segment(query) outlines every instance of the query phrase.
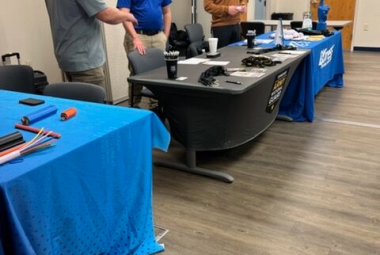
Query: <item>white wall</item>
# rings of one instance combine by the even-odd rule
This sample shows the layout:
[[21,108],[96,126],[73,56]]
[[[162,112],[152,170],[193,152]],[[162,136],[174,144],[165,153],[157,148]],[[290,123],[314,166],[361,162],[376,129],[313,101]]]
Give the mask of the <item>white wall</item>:
[[202,25],[204,32],[205,38],[206,40],[211,37],[211,14],[207,13],[204,9],[204,1],[202,0],[197,0],[197,23],[203,24]]
[[[29,63],[34,69],[41,70],[48,75],[49,82],[61,81],[61,73],[59,69],[54,55],[48,18],[44,1],[0,0],[0,55],[11,52],[19,52],[21,56],[21,60],[22,64]],[[17,62],[13,61],[12,64]]]
[[[104,38],[103,42],[106,49],[106,53],[107,59],[105,67],[106,77],[106,82],[107,98],[109,102],[113,102],[115,104],[127,100],[128,96],[128,84],[127,79],[129,75],[128,62],[126,53],[123,45],[125,30],[122,25],[115,25],[103,24]],[[116,6],[118,0],[106,0],[106,3],[110,6]]]
[[179,30],[184,30],[184,25],[191,23],[191,0],[172,0],[171,8],[172,10],[172,18],[173,22],[175,22]]
[[[3,18],[2,11],[0,11],[0,53],[1,55],[9,51],[8,48],[8,44],[5,32],[5,28],[3,24]],[[1,63],[0,63],[1,66],[3,64]]]
[[[354,43],[354,47],[375,47],[380,48],[380,30],[379,26],[380,22],[380,0],[357,0],[357,5],[355,17],[354,32],[354,38],[353,36]],[[369,28],[366,31],[365,27]]]

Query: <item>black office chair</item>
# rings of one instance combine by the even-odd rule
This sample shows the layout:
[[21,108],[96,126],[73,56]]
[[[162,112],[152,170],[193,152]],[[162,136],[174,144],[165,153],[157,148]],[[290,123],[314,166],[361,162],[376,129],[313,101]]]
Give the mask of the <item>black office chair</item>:
[[201,54],[203,49],[207,49],[208,52],[208,42],[204,41],[204,37],[205,38],[202,25],[197,23],[193,23],[195,24],[188,24],[184,26],[187,33],[189,44],[186,54],[186,58],[194,57]]
[[34,81],[34,73],[33,69],[29,66],[23,65],[11,65],[7,66],[0,66],[0,89],[21,92],[30,93],[34,94],[36,91]]
[[44,95],[63,98],[85,101],[99,103],[104,103],[106,98],[106,92],[104,88],[100,86],[88,83],[76,82],[63,82],[61,83],[53,83],[46,86],[43,91]]
[[[165,65],[165,60],[163,51],[159,49],[153,48],[147,48],[146,50],[146,54],[142,55],[137,52],[139,51],[134,51],[130,52],[127,56],[130,64],[131,64],[133,70],[133,74],[135,75],[152,70]],[[156,99],[153,93],[148,89],[144,88],[141,92],[141,95],[147,97]],[[131,101],[131,107],[133,107],[133,103]],[[133,97],[133,95],[130,96]],[[133,88],[132,91],[133,93]]]
[[193,24],[188,24],[184,26],[185,30],[187,33],[189,44],[193,43],[194,42],[203,41],[205,36],[204,35],[203,28],[201,24],[195,23]]
[[[135,75],[141,74],[166,65],[164,54],[162,50],[154,48],[146,48],[146,54],[142,55],[137,52],[139,51],[134,51],[130,52],[127,56],[130,64],[131,64],[134,74]],[[145,88],[141,92],[141,96],[151,98],[158,100],[149,89]],[[155,110],[155,112],[162,120],[164,118],[162,109],[158,101],[158,109]],[[133,100],[130,105],[133,107]],[[132,98],[135,95],[131,95]],[[133,83],[130,85],[133,86]]]
[[[291,29],[303,28],[302,27],[303,21],[291,21],[290,23]],[[312,30],[316,30],[317,28],[317,23],[316,21],[312,21]]]
[[190,44],[187,50],[186,57],[187,58],[189,58],[197,56],[203,53],[203,51],[205,52],[209,52],[209,43],[206,41],[197,41],[199,42],[194,42]]
[[241,30],[241,34],[243,38],[246,38],[247,31],[252,30],[256,30],[256,35],[264,34],[265,32],[265,23],[263,22],[258,22],[242,21],[240,24]]

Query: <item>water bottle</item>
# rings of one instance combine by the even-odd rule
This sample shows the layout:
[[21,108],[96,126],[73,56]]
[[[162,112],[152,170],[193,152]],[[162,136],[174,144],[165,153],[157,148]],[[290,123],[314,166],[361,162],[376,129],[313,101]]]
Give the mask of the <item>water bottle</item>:
[[303,20],[302,27],[303,29],[312,30],[312,25],[311,12],[304,12],[303,16]]

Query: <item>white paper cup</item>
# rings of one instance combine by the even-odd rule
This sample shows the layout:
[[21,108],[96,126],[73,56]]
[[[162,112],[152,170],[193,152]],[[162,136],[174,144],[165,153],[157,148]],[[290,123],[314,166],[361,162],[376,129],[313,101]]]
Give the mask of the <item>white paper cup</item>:
[[217,51],[218,38],[210,38],[208,39],[209,45],[209,52],[212,53],[216,53]]

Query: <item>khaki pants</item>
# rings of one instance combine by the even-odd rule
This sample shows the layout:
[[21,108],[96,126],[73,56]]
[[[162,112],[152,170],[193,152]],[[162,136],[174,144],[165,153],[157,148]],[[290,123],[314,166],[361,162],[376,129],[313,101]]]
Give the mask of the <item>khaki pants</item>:
[[[160,49],[164,51],[166,49],[166,45],[167,39],[164,33],[162,32],[161,32],[157,34],[152,36],[151,36],[139,34],[138,35],[141,41],[146,48],[156,48]],[[132,91],[132,87],[130,83],[129,85],[129,94],[130,100],[132,94],[134,95],[133,100],[134,106],[138,106],[138,105],[141,101],[141,90],[143,89],[143,85],[139,84],[134,84],[133,89],[133,94]],[[135,50],[134,48],[133,41],[131,37],[127,32],[124,39],[124,47],[127,54]],[[158,104],[154,101],[156,100],[151,100],[149,109],[150,108],[154,108]],[[129,70],[131,75],[135,74],[134,73],[132,68],[130,64],[129,65]]]
[[104,71],[103,67],[99,67],[92,69],[88,70],[79,72],[65,72],[66,77],[69,82],[80,82],[89,83],[101,86],[105,89],[105,78]]

